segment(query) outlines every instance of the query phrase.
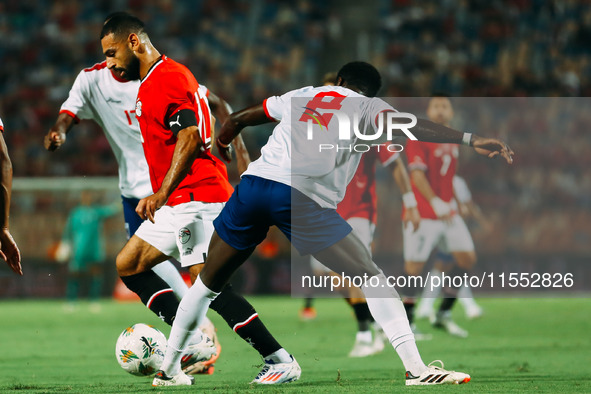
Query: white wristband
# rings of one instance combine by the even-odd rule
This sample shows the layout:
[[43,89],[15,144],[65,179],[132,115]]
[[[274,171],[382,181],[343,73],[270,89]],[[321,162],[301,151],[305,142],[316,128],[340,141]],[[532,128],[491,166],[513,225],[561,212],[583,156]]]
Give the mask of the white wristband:
[[462,145],[471,146],[472,133],[466,133],[466,131],[463,135],[462,140]]
[[410,192],[404,193],[402,196],[403,203],[406,209],[407,208],[413,208],[418,206],[414,193],[412,191]]
[[438,197],[434,197],[434,198],[430,200],[431,208],[432,206],[433,210],[438,217],[441,217],[449,214],[451,210],[449,204],[445,202]]
[[217,139],[217,143],[222,147],[224,148],[228,148],[230,145],[231,144],[226,144],[222,143],[219,139]]

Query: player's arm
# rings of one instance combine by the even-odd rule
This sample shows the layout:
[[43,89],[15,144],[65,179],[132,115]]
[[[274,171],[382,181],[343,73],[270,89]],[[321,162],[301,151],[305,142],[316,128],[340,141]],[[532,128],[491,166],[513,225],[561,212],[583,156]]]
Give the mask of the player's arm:
[[435,193],[431,187],[429,182],[423,170],[421,169],[411,169],[410,176],[413,183],[421,194],[429,201],[434,211],[438,218],[445,221],[449,221],[451,218],[451,208],[448,203],[441,200]]
[[262,103],[257,105],[252,106],[231,114],[223,124],[218,137],[216,139],[216,144],[221,155],[225,161],[230,162],[231,160],[231,155],[230,144],[240,133],[245,127],[258,125],[274,121],[267,114]]
[[141,200],[136,207],[136,211],[141,218],[145,220],[148,219],[154,223],[154,213],[165,204],[172,193],[179,185],[188,173],[193,163],[199,154],[205,150],[205,145],[200,135],[199,129],[196,124],[195,114],[189,110],[181,110],[189,119],[191,115],[184,111],[188,111],[192,113],[195,120],[183,120],[181,124],[193,123],[195,124],[182,129],[177,133],[177,139],[170,167],[165,177],[159,190],[152,195]]
[[[486,156],[490,158],[494,158],[500,155],[510,164],[514,161],[512,157],[514,153],[505,142],[492,138],[484,138],[471,133],[466,133],[438,124],[426,119],[421,119],[417,118],[416,125],[405,129],[405,131],[409,131],[420,141],[438,143],[449,143],[465,145],[473,147],[478,154]],[[408,137],[399,125],[398,128],[393,128],[393,135]],[[399,123],[407,123],[398,118],[392,120]],[[380,116],[387,116],[388,111],[384,111]]]
[[1,227],[0,232],[0,256],[16,274],[23,275],[21,264],[21,257],[20,252],[16,243],[12,237],[9,230],[9,213],[11,196],[12,180],[12,164],[10,159],[5,141],[2,134],[0,132],[0,173],[1,177],[0,182],[0,223]]
[[[223,125],[230,115],[231,108],[227,102],[219,97],[209,90],[208,99],[209,105],[211,110],[214,115],[220,122]],[[241,135],[238,135],[233,139],[232,144],[236,154],[238,171],[240,175],[246,170],[251,160]],[[221,155],[228,163],[232,160],[227,160],[227,156]]]
[[402,195],[405,211],[403,220],[404,224],[411,223],[416,232],[420,223],[420,215],[418,209],[417,202],[412,189],[409,176],[401,156],[400,156],[390,165],[392,168],[392,175]]
[[58,148],[65,143],[67,134],[75,124],[75,118],[67,113],[63,112],[59,114],[59,115],[55,123],[50,129],[44,138],[44,147],[49,151],[54,151]]

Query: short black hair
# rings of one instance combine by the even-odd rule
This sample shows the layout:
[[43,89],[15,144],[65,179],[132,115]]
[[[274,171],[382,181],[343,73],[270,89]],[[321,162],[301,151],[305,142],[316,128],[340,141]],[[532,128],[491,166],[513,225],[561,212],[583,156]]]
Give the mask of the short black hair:
[[359,88],[364,95],[368,97],[375,97],[381,86],[381,76],[377,69],[369,63],[358,61],[348,63],[341,68],[338,73],[336,79],[342,78],[347,84]]
[[101,41],[106,36],[112,33],[114,34],[115,39],[121,39],[126,38],[132,33],[140,34],[145,33],[144,24],[139,18],[125,12],[117,12],[109,15],[105,20],[100,37]]

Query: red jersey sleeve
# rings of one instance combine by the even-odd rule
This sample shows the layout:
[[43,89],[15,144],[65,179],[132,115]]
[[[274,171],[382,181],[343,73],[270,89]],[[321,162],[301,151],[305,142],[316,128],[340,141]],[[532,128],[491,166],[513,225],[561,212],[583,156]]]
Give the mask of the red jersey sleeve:
[[[398,158],[400,154],[396,151],[392,151],[387,148],[391,145],[393,145],[391,143],[387,143],[380,147],[380,148],[377,154],[379,160],[384,167],[386,167],[392,163]],[[393,148],[397,147],[395,145],[391,147]]]
[[427,153],[425,149],[425,145],[419,141],[408,140],[406,145],[404,151],[407,157],[409,170],[419,169],[419,170],[427,171]]

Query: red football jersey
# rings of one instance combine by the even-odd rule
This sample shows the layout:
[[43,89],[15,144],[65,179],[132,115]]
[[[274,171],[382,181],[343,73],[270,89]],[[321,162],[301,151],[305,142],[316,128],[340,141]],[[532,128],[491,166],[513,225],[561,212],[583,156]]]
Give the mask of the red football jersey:
[[363,155],[356,171],[350,183],[348,184],[344,198],[337,206],[337,212],[346,220],[353,217],[363,218],[368,219],[375,224],[377,220],[377,202],[375,180],[375,164],[378,160],[383,166],[387,166],[393,162],[399,156],[399,152],[390,152],[385,145],[374,146],[374,147]]
[[[452,201],[453,197],[453,178],[456,172],[457,160],[459,151],[458,145],[452,144],[422,142],[409,140],[406,145],[404,151],[407,156],[409,170],[420,169],[424,171],[428,181],[435,194],[442,200],[448,203]],[[429,201],[420,193],[411,179],[411,185],[417,201],[419,212],[422,218],[429,219],[438,219],[431,206]]]
[[177,139],[169,124],[170,117],[180,111],[188,109],[195,113],[201,136],[208,149],[200,153],[192,165],[187,175],[169,197],[167,204],[171,206],[191,201],[211,202],[226,202],[234,189],[228,182],[226,166],[209,151],[211,143],[211,120],[207,100],[204,94],[199,91],[199,85],[190,71],[184,66],[163,55],[152,67],[141,83],[136,102],[136,116],[140,125],[143,146],[149,169],[153,192],[158,191],[170,167]]

